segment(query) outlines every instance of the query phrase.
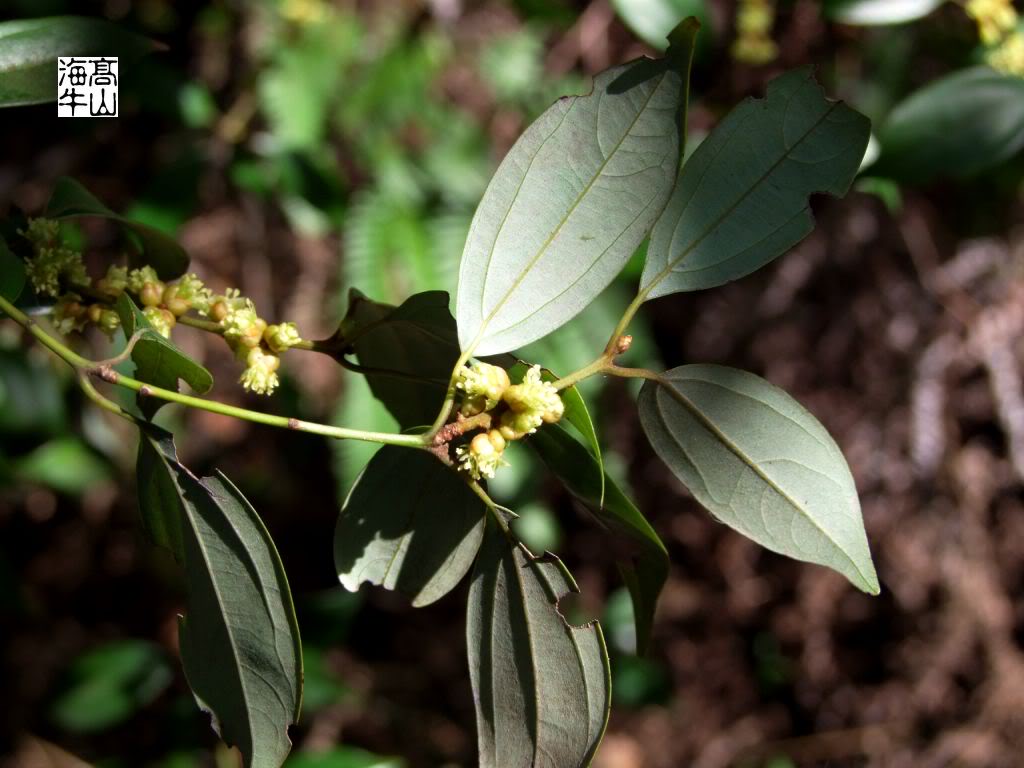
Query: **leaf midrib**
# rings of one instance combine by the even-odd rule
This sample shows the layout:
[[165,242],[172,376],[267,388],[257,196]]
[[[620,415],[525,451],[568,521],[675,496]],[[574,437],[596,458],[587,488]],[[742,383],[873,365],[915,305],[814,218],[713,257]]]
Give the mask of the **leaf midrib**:
[[[508,290],[483,321],[471,349],[483,338],[486,328],[500,310],[522,283],[526,276],[533,268],[557,236],[596,182],[602,175],[605,168],[618,151],[622,144],[632,131],[641,116],[646,110],[650,101],[660,88],[667,73],[662,73],[658,79],[658,83],[653,87],[627,128],[597,169],[588,183],[578,195],[570,208],[562,218],[559,224],[520,272]],[[522,185],[522,181],[516,194],[496,235],[488,257],[488,273],[497,240],[518,197]],[[566,113],[556,130],[552,132],[552,136],[559,130],[572,107]],[[538,148],[531,161],[540,153],[543,145]],[[486,272],[483,285],[486,287]],[[598,100],[604,94],[598,94]],[[529,167],[523,181],[529,173]]]
[[[791,154],[834,110],[843,104],[838,101],[831,104],[827,110],[800,137],[793,145],[786,147],[782,155],[752,184],[743,192],[737,200],[718,216],[712,222],[697,239],[674,259],[669,259],[664,267],[647,286],[642,287],[640,295],[645,297],[672,272],[674,268],[696,249],[706,238],[710,236],[725,219],[730,215],[765,181],[777,170],[780,165],[788,159]],[[679,215],[680,220],[688,207],[688,202]],[[791,94],[789,102],[795,97]]]
[[686,453],[681,444],[669,427],[665,414],[657,395],[658,391],[665,391],[685,408],[730,451],[817,529],[850,564],[861,578],[865,586],[871,589],[872,582],[850,555],[818,522],[811,514],[769,476],[688,398],[674,386],[672,380],[664,377],[658,383],[658,389],[654,394],[654,402],[666,434],[678,447]]

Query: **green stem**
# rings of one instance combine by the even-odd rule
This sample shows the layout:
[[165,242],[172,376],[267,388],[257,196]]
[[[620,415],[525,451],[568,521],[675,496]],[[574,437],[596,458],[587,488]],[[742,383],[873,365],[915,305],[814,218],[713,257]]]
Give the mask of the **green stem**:
[[[177,322],[183,325],[208,332],[223,336],[223,329],[219,323],[187,315],[182,315],[177,318]],[[302,340],[289,347],[289,349],[299,349],[309,351],[325,351],[318,347],[316,342],[309,340]]]
[[440,411],[435,421],[426,435],[428,441],[432,441],[434,436],[442,429],[450,416],[453,407],[456,390],[456,378],[459,371],[464,366],[471,356],[471,348],[461,354],[453,369],[446,395]]
[[585,379],[591,376],[605,372],[609,367],[613,365],[612,359],[607,352],[586,366],[552,383],[556,390],[562,390],[568,388]]
[[610,375],[626,378],[642,378],[660,383],[664,385],[666,383],[663,377],[659,374],[648,369],[622,367],[612,364],[604,370]]
[[605,355],[610,356],[614,354],[619,341],[638,310],[642,304],[646,299],[646,292],[642,292],[638,294],[627,308],[615,329],[610,337],[605,349]]
[[28,331],[40,342],[79,373],[80,383],[84,381],[83,390],[95,402],[106,409],[123,415],[123,411],[95,390],[88,378],[93,375],[106,382],[135,391],[144,397],[152,397],[190,407],[261,424],[340,439],[351,439],[416,448],[426,448],[430,441],[423,436],[364,431],[306,421],[254,411],[165,389],[119,374],[106,364],[94,362],[79,355],[51,336],[34,321],[5,299],[0,296],[0,310]]
[[88,374],[84,371],[79,371],[78,376],[78,382],[84,394],[98,406],[130,421],[134,421],[131,415],[126,412],[115,403],[104,396],[96,390],[90,379]]

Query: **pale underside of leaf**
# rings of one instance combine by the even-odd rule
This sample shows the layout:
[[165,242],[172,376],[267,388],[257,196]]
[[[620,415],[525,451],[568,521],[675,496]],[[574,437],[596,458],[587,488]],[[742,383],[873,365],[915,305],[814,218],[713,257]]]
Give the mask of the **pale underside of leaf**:
[[875,595],[880,590],[868,546],[853,478],[837,445],[818,421],[786,393],[750,373],[713,365],[687,365],[665,373],[662,385],[647,381],[639,400],[641,423],[656,452],[699,502],[721,521],[769,549],[800,560],[825,565],[845,575],[856,587]]
[[571,319],[601,292],[621,269],[648,232],[666,202],[676,175],[679,149],[679,114],[683,78],[661,62],[642,60],[606,71],[595,78],[592,95],[562,98],[531,125],[509,152],[488,187],[474,217],[461,262],[456,310],[461,347],[481,355],[510,351],[538,339]]
[[735,108],[697,149],[685,165],[671,197],[652,232],[641,282],[641,295],[651,298],[675,292],[704,289],[743,277],[785,252],[809,233],[814,225],[808,198],[819,191],[841,197],[848,189],[863,157],[870,131],[869,120],[840,102],[828,101],[808,70],[796,70],[770,82],[766,99],[749,99]]
[[481,768],[573,768],[589,765],[605,730],[610,702],[610,684],[606,650],[599,624],[571,627],[558,611],[557,602],[563,596],[578,589],[560,561],[550,554],[536,559],[521,546],[508,540],[498,526],[491,522],[473,576],[468,605],[467,632],[469,662],[476,707]]
[[341,583],[347,590],[356,591],[362,583],[367,582],[408,595],[417,607],[429,604],[444,596],[459,583],[471,567],[483,537],[485,506],[457,475],[429,453],[390,446],[386,446],[373,457],[346,500],[337,524],[334,544],[335,562]]

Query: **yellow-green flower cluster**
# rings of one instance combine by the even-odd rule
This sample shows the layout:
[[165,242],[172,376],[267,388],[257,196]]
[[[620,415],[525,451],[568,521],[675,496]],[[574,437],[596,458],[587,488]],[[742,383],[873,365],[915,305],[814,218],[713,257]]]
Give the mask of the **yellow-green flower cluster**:
[[456,448],[456,458],[460,469],[474,479],[493,477],[496,469],[507,464],[502,455],[508,442],[518,440],[536,431],[542,424],[558,422],[564,413],[564,405],[554,385],[543,380],[540,367],[535,365],[527,371],[521,383],[511,385],[507,372],[500,367],[476,361],[472,366],[461,369],[456,377],[456,387],[461,394],[460,413],[461,418],[469,418],[504,406],[488,431],[476,435],[469,444]]
[[80,287],[89,285],[90,281],[80,252],[61,244],[58,222],[46,219],[31,219],[25,229],[19,232],[32,244],[33,253],[26,263],[26,275],[35,291],[39,294],[57,298],[61,295],[62,282],[67,285]]
[[507,372],[500,367],[481,362],[476,362],[459,370],[456,381],[456,387],[462,395],[460,411],[464,416],[471,416],[494,409],[511,383]]
[[257,346],[250,349],[246,355],[246,368],[240,378],[240,382],[245,390],[260,394],[271,394],[279,384],[277,372],[281,360],[277,355],[265,352],[261,347]]
[[560,420],[564,412],[564,405],[553,383],[542,381],[540,366],[536,365],[527,371],[522,383],[509,386],[503,394],[503,399],[510,409],[501,415],[499,431],[506,440],[516,440],[533,433],[544,423],[554,423]]
[[755,65],[765,64],[774,60],[778,54],[778,48],[771,35],[776,13],[773,0],[740,0],[736,18],[736,26],[737,36],[731,48],[732,56],[738,61]]
[[476,480],[483,478],[493,478],[497,469],[502,466],[508,466],[508,462],[502,457],[507,442],[498,430],[493,429],[488,432],[477,434],[467,446],[461,446],[456,449],[456,458],[460,469]]
[[987,46],[986,59],[992,67],[1003,72],[1024,77],[1024,33],[1021,29],[1020,18],[1011,0],[967,0],[964,7],[969,16],[975,20],[982,43]]
[[[169,338],[179,318],[192,310],[216,322],[222,335],[245,366],[240,382],[247,391],[270,395],[278,385],[279,355],[302,342],[296,324],[287,322],[269,326],[258,314],[252,301],[233,288],[216,295],[192,272],[166,284],[152,266],[133,268],[111,265],[104,276],[93,283],[88,276],[80,253],[61,244],[59,222],[45,219],[32,219],[21,233],[32,245],[33,255],[26,263],[26,272],[36,291],[57,299],[50,316],[59,332],[82,331],[91,322],[109,335],[120,326],[119,317],[109,304],[127,290],[134,296],[149,324],[165,338]],[[93,296],[93,303],[84,302],[82,295]],[[80,286],[87,291],[69,290]]]
[[126,290],[128,286],[128,271],[127,267],[114,265],[110,265],[104,277],[97,281],[95,286],[97,291],[111,298],[115,298]]

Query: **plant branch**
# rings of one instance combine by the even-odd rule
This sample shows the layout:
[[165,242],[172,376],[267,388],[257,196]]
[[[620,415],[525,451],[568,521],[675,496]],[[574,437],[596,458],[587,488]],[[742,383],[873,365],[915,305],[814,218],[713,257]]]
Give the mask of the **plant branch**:
[[24,328],[41,343],[75,370],[86,395],[100,406],[120,415],[125,415],[121,409],[96,391],[88,377],[93,376],[111,384],[135,391],[142,397],[152,397],[190,407],[257,423],[339,439],[351,439],[416,448],[427,448],[430,439],[424,436],[364,431],[307,421],[250,410],[161,388],[118,373],[111,366],[108,361],[96,362],[84,358],[50,335],[33,320],[5,299],[0,296],[0,310]]

